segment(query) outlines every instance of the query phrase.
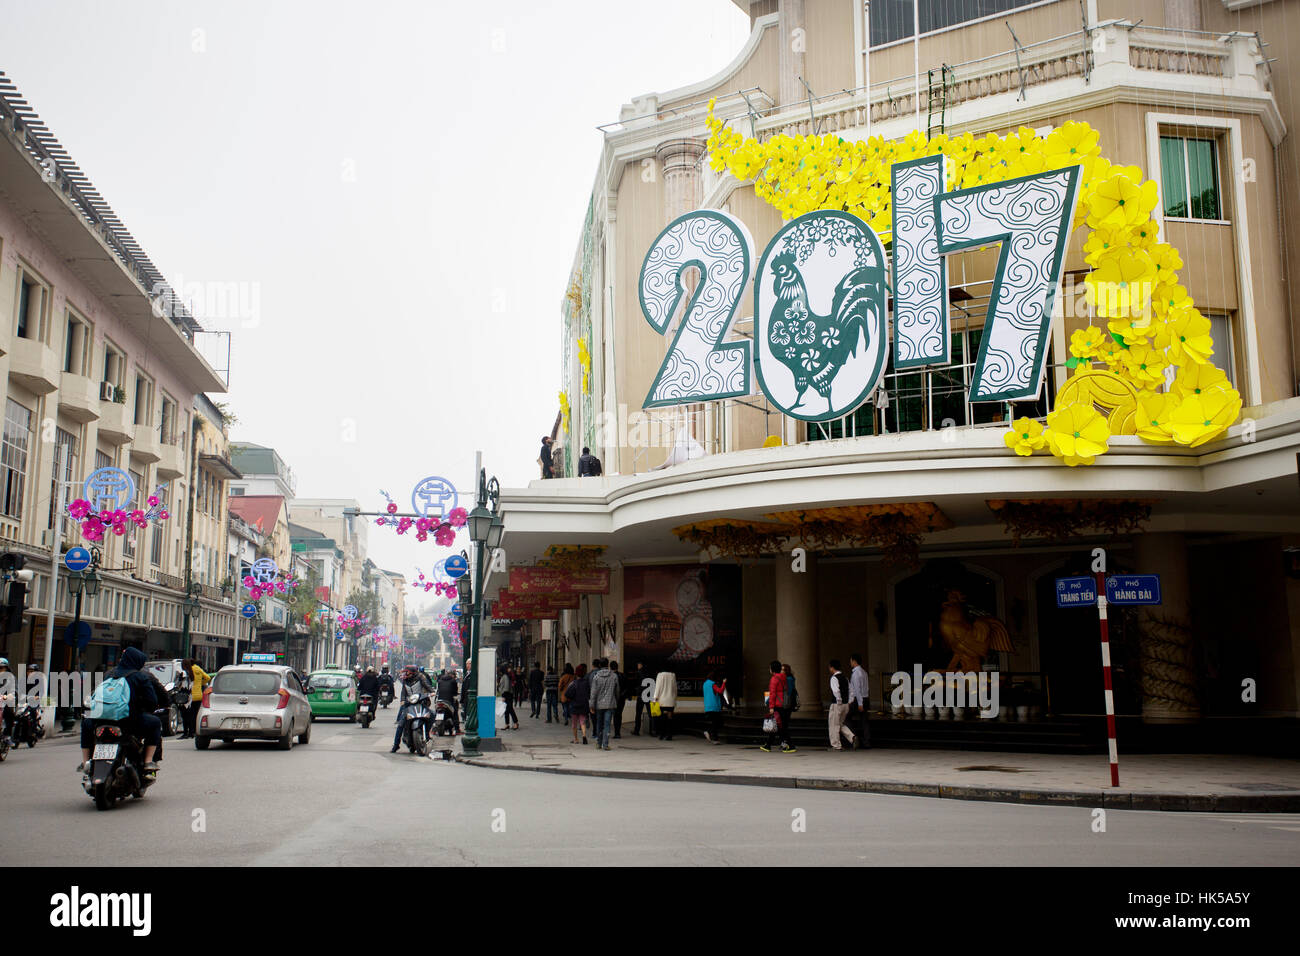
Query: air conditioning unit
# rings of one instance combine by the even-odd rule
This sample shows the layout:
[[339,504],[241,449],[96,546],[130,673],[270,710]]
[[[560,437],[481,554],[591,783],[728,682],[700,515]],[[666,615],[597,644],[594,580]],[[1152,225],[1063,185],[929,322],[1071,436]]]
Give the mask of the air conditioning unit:
[[113,383],[108,381],[101,382],[101,389],[100,398],[104,401],[113,401],[115,393],[115,387]]

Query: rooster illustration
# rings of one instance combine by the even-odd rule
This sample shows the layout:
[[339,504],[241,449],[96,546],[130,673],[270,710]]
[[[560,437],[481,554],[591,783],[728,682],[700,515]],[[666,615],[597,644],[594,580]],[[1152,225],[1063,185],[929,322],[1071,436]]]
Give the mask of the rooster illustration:
[[849,356],[856,356],[860,337],[870,342],[870,319],[883,315],[886,299],[883,268],[870,266],[858,267],[844,276],[835,289],[830,316],[820,316],[810,312],[804,279],[797,266],[793,253],[783,252],[772,260],[774,304],[768,323],[768,343],[773,355],[793,373],[797,395],[792,410],[802,407],[802,398],[810,385],[829,402],[832,382]]
[[968,610],[965,596],[960,590],[952,589],[947,592],[947,599],[943,604],[939,619],[939,630],[943,643],[954,653],[945,670],[959,672],[978,671],[991,650],[1013,652],[1014,647],[1005,625],[995,617],[973,608]]

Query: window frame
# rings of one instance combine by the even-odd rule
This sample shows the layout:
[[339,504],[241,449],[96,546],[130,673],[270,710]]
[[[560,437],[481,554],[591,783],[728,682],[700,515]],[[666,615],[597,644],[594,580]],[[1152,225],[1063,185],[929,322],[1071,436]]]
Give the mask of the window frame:
[[[3,472],[3,485],[0,489],[0,516],[21,522],[26,499],[28,472],[31,466],[34,437],[35,412],[8,395],[3,428],[0,432],[0,468]],[[10,412],[12,405],[28,413],[25,447],[20,447],[10,442]],[[17,454],[22,454],[23,460],[20,468],[12,467],[5,459],[5,454],[12,446]],[[17,478],[16,507],[11,511],[13,485],[15,474]]]
[[[53,303],[53,286],[23,259],[19,256],[16,269],[16,279],[18,284],[15,296],[14,316],[11,327],[14,338],[21,338],[28,341],[35,341],[47,346],[49,342],[50,315]],[[31,310],[22,308],[24,299],[23,290],[28,281],[42,290],[42,301],[37,320],[37,335],[21,335],[20,330],[20,323],[26,318],[23,313]]]
[[[1165,211],[1167,185],[1164,181],[1163,152],[1157,152],[1155,165],[1160,169],[1160,205],[1162,218],[1167,222],[1204,223],[1230,226],[1233,222],[1222,215],[1226,211],[1221,143],[1223,138],[1219,131],[1191,127],[1185,128],[1161,123],[1158,133],[1158,145],[1162,145],[1165,140],[1176,139],[1182,144],[1184,198],[1188,216],[1172,216]],[[1218,218],[1197,217],[1190,215],[1192,208],[1190,161],[1187,146],[1188,142],[1209,142],[1213,149],[1216,197],[1220,214]]]
[[[963,29],[997,19],[1003,19],[1027,11],[1057,3],[1060,0],[1031,0],[1024,4],[1001,12],[989,14],[976,18],[959,22],[933,30],[919,33],[919,39],[925,39],[956,30]],[[913,32],[896,39],[877,45],[870,44],[870,17],[868,13],[865,42],[871,53],[914,42],[917,36],[915,23]],[[927,0],[922,0],[923,5]]]

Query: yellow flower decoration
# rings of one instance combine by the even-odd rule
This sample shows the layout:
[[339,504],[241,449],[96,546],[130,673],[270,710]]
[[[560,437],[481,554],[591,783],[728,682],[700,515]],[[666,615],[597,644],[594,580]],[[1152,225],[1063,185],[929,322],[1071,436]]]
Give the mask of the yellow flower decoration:
[[1129,379],[1140,388],[1152,388],[1164,382],[1164,369],[1167,363],[1163,351],[1144,345],[1132,345],[1123,355],[1122,360]]
[[1155,183],[1148,181],[1140,185],[1123,172],[1113,174],[1095,188],[1091,204],[1091,212],[1087,219],[1088,224],[1094,227],[1136,225],[1148,219],[1158,199]]
[[1023,417],[1014,422],[1009,431],[1004,434],[1004,443],[1021,456],[1030,456],[1034,451],[1041,450],[1046,442],[1043,425],[1035,419]]
[[1178,443],[1194,447],[1209,441],[1224,432],[1239,416],[1242,405],[1240,396],[1235,389],[1220,384],[1183,399],[1171,413],[1168,428],[1174,440]]
[[1082,162],[1089,157],[1097,155],[1100,151],[1099,139],[1101,134],[1085,123],[1071,121],[1050,133],[1046,140],[1044,154],[1048,168],[1062,168]]
[[1174,441],[1169,428],[1172,409],[1176,407],[1176,401],[1172,395],[1165,393],[1144,393],[1138,397],[1136,419],[1136,434],[1145,441],[1160,444],[1170,444]]
[[1137,249],[1118,249],[1112,254],[1105,255],[1096,269],[1085,277],[1089,302],[1099,315],[1110,317],[1125,317],[1146,314],[1151,280],[1155,273],[1154,262],[1145,251]]
[[1107,336],[1094,326],[1089,326],[1071,333],[1070,353],[1079,358],[1091,358],[1099,356],[1103,343]]
[[1195,363],[1181,367],[1176,374],[1171,390],[1174,395],[1181,399],[1193,394],[1199,394],[1219,384],[1227,384],[1227,377],[1224,371],[1211,364]]
[[1106,420],[1091,404],[1077,403],[1057,409],[1047,416],[1046,438],[1052,454],[1062,459],[1067,465],[1092,464],[1096,456],[1107,451],[1110,432]]
[[1203,363],[1209,362],[1213,349],[1210,321],[1194,308],[1184,308],[1176,315],[1169,318],[1166,326],[1157,337],[1155,343],[1159,347],[1167,347],[1170,359],[1181,365],[1188,360]]

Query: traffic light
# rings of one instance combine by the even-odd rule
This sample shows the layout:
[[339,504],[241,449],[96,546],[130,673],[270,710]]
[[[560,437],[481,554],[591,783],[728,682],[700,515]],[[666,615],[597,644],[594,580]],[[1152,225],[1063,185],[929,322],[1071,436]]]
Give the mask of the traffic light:
[[7,634],[22,630],[27,588],[26,581],[31,579],[33,573],[24,571],[27,560],[26,554],[6,552],[0,555],[0,572],[9,584],[6,601],[0,612],[0,624],[3,628],[3,633]]

